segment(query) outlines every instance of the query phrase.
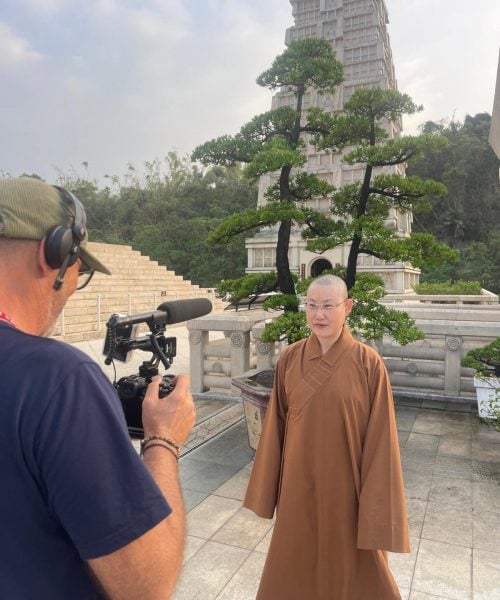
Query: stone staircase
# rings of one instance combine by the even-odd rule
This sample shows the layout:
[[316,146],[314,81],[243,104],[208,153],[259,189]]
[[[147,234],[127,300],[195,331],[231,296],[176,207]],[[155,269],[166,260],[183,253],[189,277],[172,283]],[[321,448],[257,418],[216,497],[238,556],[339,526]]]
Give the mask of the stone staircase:
[[106,323],[110,315],[114,313],[128,314],[155,310],[157,306],[166,301],[205,297],[212,301],[214,312],[222,312],[225,303],[215,297],[214,289],[202,288],[179,276],[128,246],[91,242],[88,247],[112,272],[111,277],[97,272],[87,287],[75,293],[69,300],[57,323],[53,336],[68,342],[74,342],[104,337],[106,330]]

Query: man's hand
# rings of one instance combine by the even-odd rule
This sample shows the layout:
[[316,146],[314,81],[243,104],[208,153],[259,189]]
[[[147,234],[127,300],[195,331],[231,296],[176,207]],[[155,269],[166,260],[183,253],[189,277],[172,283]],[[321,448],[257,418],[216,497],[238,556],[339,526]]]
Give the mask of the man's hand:
[[195,418],[195,410],[192,396],[189,390],[189,375],[178,375],[172,381],[176,388],[168,395],[159,399],[159,387],[162,380],[161,376],[154,377],[147,389],[142,408],[142,418],[145,437],[152,435],[170,437],[180,445],[185,442],[193,426]]

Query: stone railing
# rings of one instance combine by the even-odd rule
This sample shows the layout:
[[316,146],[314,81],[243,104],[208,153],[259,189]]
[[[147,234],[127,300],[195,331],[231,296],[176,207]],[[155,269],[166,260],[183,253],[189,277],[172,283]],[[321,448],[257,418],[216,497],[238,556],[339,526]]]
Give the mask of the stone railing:
[[[255,346],[251,337],[253,326],[269,317],[269,313],[258,310],[237,313],[231,312],[223,314],[212,314],[187,322],[189,334],[191,390],[194,392],[200,392],[210,390],[218,390],[231,391],[231,378],[243,373],[256,366],[255,351]],[[210,332],[224,332],[224,339],[210,340]],[[233,395],[239,395],[233,390]]]
[[382,301],[385,304],[435,304],[440,305],[444,304],[448,305],[452,304],[467,305],[498,305],[499,299],[497,295],[482,288],[481,294],[473,295],[437,295],[415,294],[387,294]]
[[[395,392],[429,398],[452,400],[470,399],[474,396],[473,371],[461,367],[461,359],[469,349],[485,345],[500,335],[500,304],[486,303],[471,306],[463,303],[447,304],[425,304],[418,302],[396,303],[390,300],[391,307],[408,312],[427,336],[424,340],[403,346],[399,345],[387,336],[378,344],[378,348],[385,361]],[[226,390],[234,395],[238,394],[237,390],[231,388],[231,378],[253,368],[263,369],[275,366],[281,348],[280,344],[265,343],[260,340],[265,321],[271,315],[261,310],[208,316],[189,322],[191,361],[191,375],[194,392],[210,389]],[[209,338],[210,331],[223,331],[226,339],[210,342]]]

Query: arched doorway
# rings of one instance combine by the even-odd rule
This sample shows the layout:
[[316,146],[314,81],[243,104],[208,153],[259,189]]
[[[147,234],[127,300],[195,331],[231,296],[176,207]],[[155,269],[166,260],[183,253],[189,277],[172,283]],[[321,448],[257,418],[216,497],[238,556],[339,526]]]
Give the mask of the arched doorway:
[[311,277],[317,277],[327,270],[331,270],[333,268],[331,263],[325,259],[317,259],[311,266]]

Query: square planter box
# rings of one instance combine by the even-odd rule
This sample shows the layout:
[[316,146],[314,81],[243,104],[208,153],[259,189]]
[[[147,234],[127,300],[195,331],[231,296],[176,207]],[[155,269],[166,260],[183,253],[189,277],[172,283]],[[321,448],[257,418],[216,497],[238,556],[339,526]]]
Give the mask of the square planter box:
[[482,418],[493,419],[499,416],[491,413],[491,406],[493,402],[500,411],[500,398],[496,394],[497,389],[500,389],[500,379],[495,377],[487,378],[481,378],[474,377],[474,385],[476,389],[479,416]]

